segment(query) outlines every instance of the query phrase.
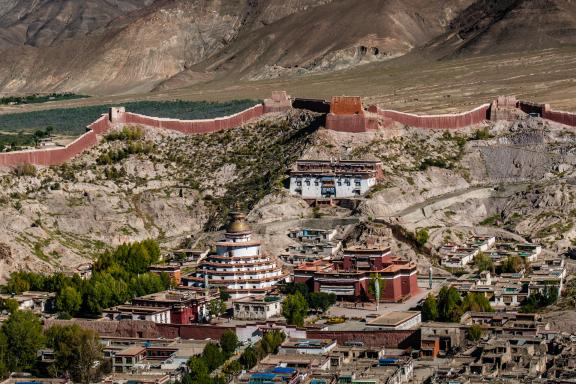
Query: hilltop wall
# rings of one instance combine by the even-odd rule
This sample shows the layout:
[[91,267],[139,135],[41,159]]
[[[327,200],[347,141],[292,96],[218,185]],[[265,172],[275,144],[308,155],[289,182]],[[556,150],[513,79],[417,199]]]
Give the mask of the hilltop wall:
[[419,115],[391,110],[383,110],[374,105],[367,108],[370,112],[375,113],[382,118],[386,119],[416,128],[437,129],[454,129],[463,128],[481,123],[489,118],[488,112],[490,108],[490,104],[485,104],[470,111],[462,113],[454,114],[424,115]]
[[66,146],[60,147],[49,148],[38,150],[31,150],[3,153],[0,154],[0,167],[12,167],[28,163],[37,165],[48,166],[62,164],[75,156],[92,147],[98,143],[97,134],[103,134],[111,127],[107,115],[103,115],[98,119],[87,127],[88,131]]
[[233,115],[220,118],[196,120],[182,120],[166,118],[158,118],[127,112],[120,113],[117,119],[113,120],[112,123],[137,124],[158,128],[173,130],[183,133],[188,134],[209,133],[240,126],[250,120],[258,117],[264,115],[264,109],[263,105],[259,104]]
[[536,103],[525,101],[519,100],[517,106],[519,109],[526,113],[538,113],[542,118],[546,119],[562,124],[570,126],[576,126],[576,113],[562,111],[552,110],[550,104],[544,104]]
[[259,104],[240,112],[229,116],[214,119],[186,120],[150,117],[125,111],[123,107],[111,108],[108,114],[104,114],[98,119],[89,125],[86,132],[67,146],[41,149],[37,149],[4,153],[0,153],[0,167],[12,167],[28,163],[43,166],[50,166],[62,164],[99,143],[98,135],[102,135],[115,126],[127,124],[138,124],[177,131],[187,134],[197,134],[214,132],[239,126],[264,114],[264,108],[263,104]]

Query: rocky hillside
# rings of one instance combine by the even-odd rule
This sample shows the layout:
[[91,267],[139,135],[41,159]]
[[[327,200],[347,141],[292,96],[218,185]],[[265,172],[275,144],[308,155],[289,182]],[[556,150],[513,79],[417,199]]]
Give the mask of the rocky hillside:
[[439,57],[539,49],[574,44],[575,4],[567,0],[497,0],[364,0],[243,0],[232,2],[216,0],[125,0],[47,1],[10,0],[0,3],[0,93],[6,95],[35,92],[69,91],[88,94],[137,93],[177,87],[220,79],[258,79],[330,71],[404,55],[419,47]]
[[266,118],[234,130],[204,135],[183,135],[167,131],[131,129],[116,136],[109,135],[103,144],[84,154],[65,166],[40,169],[26,168],[15,170],[0,176],[0,272],[3,278],[10,271],[21,269],[43,271],[59,269],[72,270],[105,247],[148,238],[156,238],[167,249],[196,242],[205,232],[221,228],[229,208],[249,209],[264,196],[281,187],[286,167],[302,154],[314,126],[314,116],[295,113],[290,115]]

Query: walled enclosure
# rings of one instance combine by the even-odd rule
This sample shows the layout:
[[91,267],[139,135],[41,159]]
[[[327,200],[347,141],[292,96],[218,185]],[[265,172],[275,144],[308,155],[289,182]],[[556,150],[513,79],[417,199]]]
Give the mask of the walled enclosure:
[[550,105],[518,100],[512,96],[500,96],[491,103],[482,105],[470,111],[456,114],[426,115],[419,115],[391,110],[383,110],[374,104],[365,110],[361,98],[356,96],[343,96],[333,97],[331,101],[292,98],[283,91],[275,91],[270,98],[259,104],[233,115],[213,119],[185,120],[153,117],[127,112],[121,107],[111,108],[108,114],[103,115],[87,127],[87,132],[66,146],[62,147],[0,153],[0,167],[12,167],[28,163],[43,166],[60,165],[99,143],[99,137],[113,128],[127,124],[138,124],[177,131],[186,134],[196,134],[209,133],[237,127],[264,114],[282,112],[295,108],[309,109],[315,112],[324,113],[329,108],[326,118],[326,128],[330,130],[357,133],[391,127],[395,122],[417,128],[432,129],[458,129],[479,124],[487,120],[511,120],[519,118],[526,114],[536,114],[545,119],[576,128],[576,113],[552,110]]

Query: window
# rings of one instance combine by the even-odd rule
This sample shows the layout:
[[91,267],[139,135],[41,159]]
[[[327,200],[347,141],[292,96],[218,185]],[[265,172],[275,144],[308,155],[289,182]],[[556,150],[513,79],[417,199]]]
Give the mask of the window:
[[319,184],[318,180],[315,180],[314,183],[315,186],[318,186]]
[[302,184],[303,183],[299,180],[297,181],[296,182],[296,186],[301,186]]
[[355,181],[355,186],[359,187],[360,185],[361,187],[361,182],[358,180]]
[[348,178],[347,180],[346,178],[345,183],[346,186],[350,186],[351,184],[350,180]]

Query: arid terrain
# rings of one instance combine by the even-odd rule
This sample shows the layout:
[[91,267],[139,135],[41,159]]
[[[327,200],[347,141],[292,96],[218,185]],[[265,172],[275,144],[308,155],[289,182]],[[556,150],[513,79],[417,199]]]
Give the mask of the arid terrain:
[[[574,25],[575,5],[567,0],[495,1],[445,0],[434,3],[423,1],[369,0],[359,5],[351,0],[240,1],[232,3],[217,1],[108,1],[104,0],[48,2],[13,1],[1,4],[0,13],[0,93],[6,95],[40,92],[67,91],[98,96],[94,98],[59,103],[70,106],[152,98],[157,99],[226,100],[240,98],[264,98],[274,89],[284,89],[301,97],[328,97],[339,94],[357,94],[392,108],[419,112],[457,110],[488,101],[498,94],[512,94],[554,104],[561,108],[574,108]],[[23,108],[44,108],[52,106],[36,105]],[[17,108],[3,107],[0,112]]]

